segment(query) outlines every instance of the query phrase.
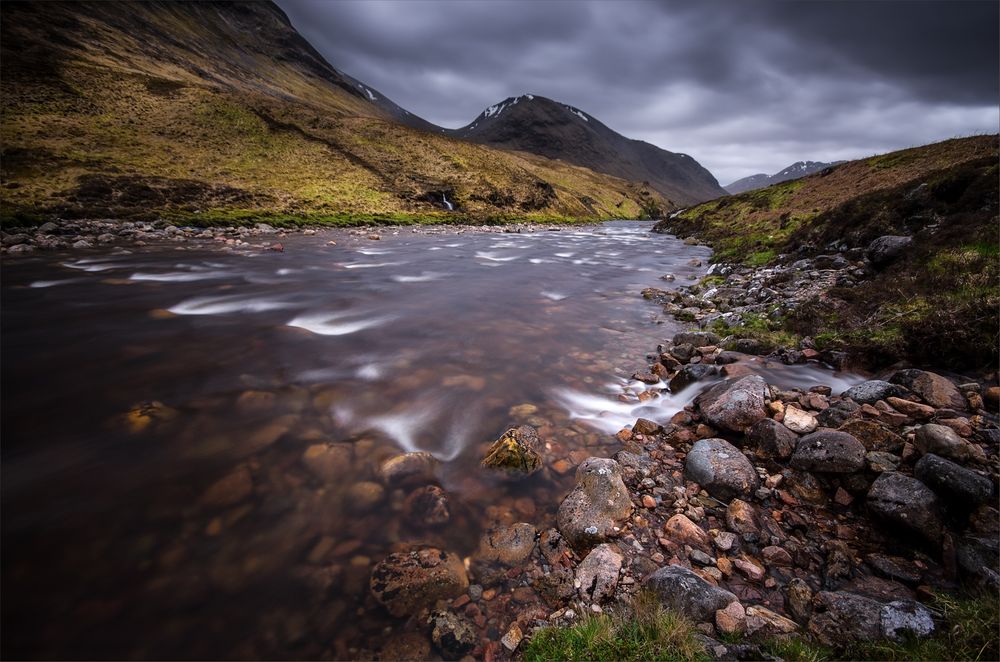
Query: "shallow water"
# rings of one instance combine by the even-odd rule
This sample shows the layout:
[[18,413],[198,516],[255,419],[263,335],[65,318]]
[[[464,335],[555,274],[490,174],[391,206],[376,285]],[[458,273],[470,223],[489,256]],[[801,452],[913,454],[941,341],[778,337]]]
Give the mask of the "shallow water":
[[[426,542],[469,556],[486,521],[528,521],[544,529],[572,481],[572,466],[591,454],[610,455],[620,448],[609,434],[641,416],[665,421],[693,397],[695,388],[639,402],[636,394],[649,388],[630,379],[650,350],[681,328],[637,294],[643,287],[673,287],[658,277],[672,272],[680,285],[702,275],[709,250],[651,233],[647,223],[621,222],[590,228],[520,234],[395,230],[374,241],[342,231],[283,238],[284,253],[254,249],[226,252],[208,241],[6,260],[3,265],[3,616],[5,657],[253,658],[350,657],[378,648],[389,628],[403,628],[371,602],[366,587],[372,564],[404,544]],[[368,510],[347,493],[356,482],[375,481],[379,462],[397,452],[426,450],[442,462],[438,477],[451,498],[451,523],[423,529],[402,517],[404,491],[391,488]],[[501,483],[477,467],[488,444],[512,424],[535,424],[547,448],[548,469],[519,484]],[[345,442],[350,462],[327,482],[310,473],[301,459],[307,447],[322,442]],[[252,475],[253,495],[229,506],[208,506],[202,497],[208,487],[237,468]],[[814,367],[766,369],[769,381],[785,386],[848,385],[850,381]],[[151,417],[125,415],[136,406],[156,400]]]

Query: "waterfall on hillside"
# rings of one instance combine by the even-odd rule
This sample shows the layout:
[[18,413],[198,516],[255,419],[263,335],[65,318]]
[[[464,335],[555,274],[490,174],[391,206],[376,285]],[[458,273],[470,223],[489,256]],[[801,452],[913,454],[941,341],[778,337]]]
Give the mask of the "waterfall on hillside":
[[447,200],[446,196],[443,192],[442,195],[442,199],[443,203],[447,208],[451,212],[454,208],[453,204]]

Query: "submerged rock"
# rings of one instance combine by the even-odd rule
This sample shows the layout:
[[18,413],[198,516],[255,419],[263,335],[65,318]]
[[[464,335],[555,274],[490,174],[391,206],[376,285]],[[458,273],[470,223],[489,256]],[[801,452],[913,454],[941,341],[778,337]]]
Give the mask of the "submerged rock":
[[511,477],[522,477],[530,475],[541,468],[542,458],[539,452],[540,444],[536,430],[527,424],[508,430],[498,439],[494,443],[480,464],[484,467],[497,470],[506,474]]
[[621,526],[632,513],[633,507],[628,491],[623,482],[620,467],[614,460],[592,457],[579,464],[576,474],[576,486],[562,502],[557,513],[557,524],[559,531],[568,543],[577,550],[587,549],[618,534]]
[[394,617],[410,616],[421,608],[430,606],[439,599],[450,599],[462,594],[468,589],[469,583],[464,564],[457,555],[432,548],[428,548],[417,551],[393,553],[378,563],[373,570],[370,582],[370,589],[373,596]]
[[415,489],[407,497],[404,503],[404,515],[412,525],[430,527],[443,525],[450,520],[450,512],[448,498],[443,489],[436,485],[427,485]]
[[434,456],[426,452],[412,452],[394,456],[384,461],[380,466],[378,473],[383,483],[391,487],[395,487],[430,482],[434,480],[434,476],[438,463]]
[[458,660],[470,653],[478,642],[478,639],[475,628],[467,619],[449,611],[443,611],[432,614],[430,618],[431,632],[431,638],[445,660]]
[[728,500],[734,497],[752,494],[759,485],[759,479],[753,466],[740,450],[723,439],[714,438],[701,440],[695,443],[685,460],[685,473],[693,481],[698,483],[713,496],[722,500]]
[[491,529],[484,533],[480,540],[478,559],[484,561],[500,563],[506,565],[516,565],[530,556],[535,547],[535,539],[536,531],[533,525],[526,523],[517,523],[510,526],[502,526]]

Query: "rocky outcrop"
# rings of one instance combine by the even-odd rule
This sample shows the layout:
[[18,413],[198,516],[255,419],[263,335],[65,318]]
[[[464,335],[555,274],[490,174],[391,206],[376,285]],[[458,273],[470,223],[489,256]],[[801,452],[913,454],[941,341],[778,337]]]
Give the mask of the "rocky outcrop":
[[685,474],[715,497],[724,500],[747,495],[755,491],[759,484],[759,479],[753,466],[740,450],[723,439],[714,438],[700,440],[694,444],[685,461]]
[[622,479],[621,468],[615,460],[590,457],[580,464],[576,473],[576,486],[560,505],[557,515],[557,525],[560,533],[574,549],[584,550],[618,535],[621,527],[632,512],[633,505]]

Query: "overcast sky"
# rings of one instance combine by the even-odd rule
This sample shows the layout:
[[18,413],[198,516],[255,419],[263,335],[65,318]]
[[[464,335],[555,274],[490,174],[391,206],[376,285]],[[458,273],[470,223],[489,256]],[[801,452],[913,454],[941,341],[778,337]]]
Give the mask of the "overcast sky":
[[762,2],[709,0],[676,2],[487,1],[277,0],[298,30],[338,69],[370,85],[400,105],[434,123],[451,128],[466,125],[486,107],[509,96],[534,93],[579,107],[620,133],[693,156],[724,184],[756,172],[773,173],[795,161],[849,159],[963,135],[998,131],[999,2]]

